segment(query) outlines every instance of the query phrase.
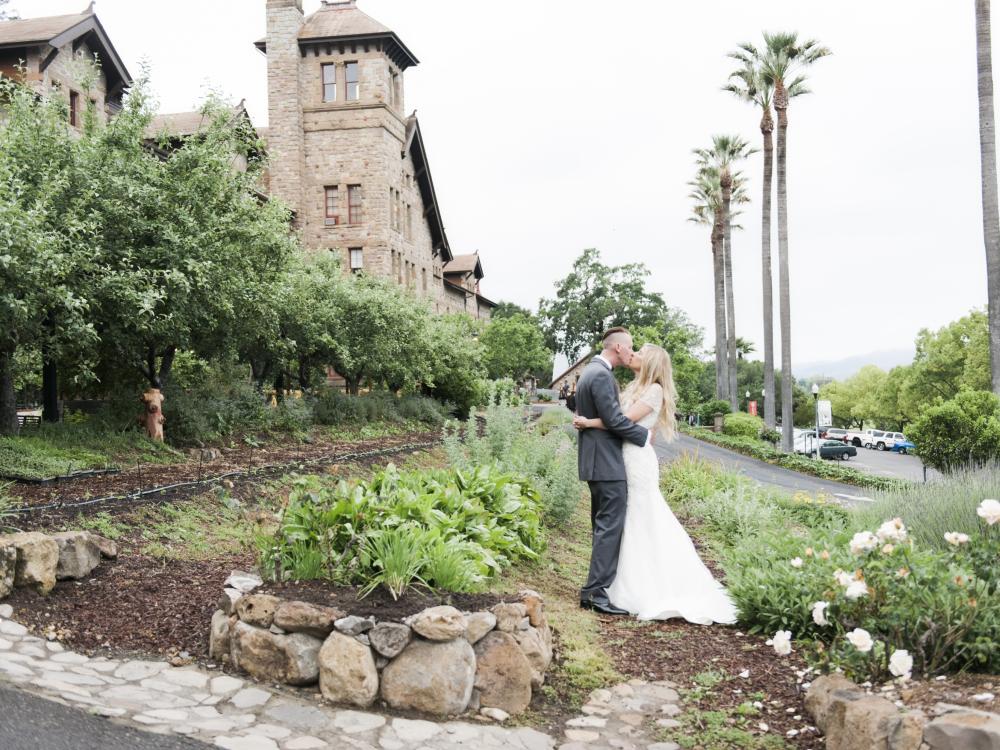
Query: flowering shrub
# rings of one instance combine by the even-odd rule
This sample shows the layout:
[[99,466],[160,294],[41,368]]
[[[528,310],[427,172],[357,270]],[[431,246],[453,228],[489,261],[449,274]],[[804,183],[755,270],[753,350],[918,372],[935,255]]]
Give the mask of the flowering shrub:
[[947,533],[947,550],[926,549],[914,544],[904,523],[898,518],[884,522],[874,531],[847,532],[834,529],[813,529],[798,535],[777,529],[723,552],[729,590],[740,610],[740,621],[754,632],[776,633],[771,642],[778,654],[787,653],[784,635],[791,632],[798,641],[814,641],[802,647],[806,656],[821,668],[840,668],[855,679],[907,678],[915,671],[927,675],[966,669],[1000,670],[1000,653],[995,645],[1000,637],[1000,600],[996,562],[1000,553],[1000,501],[984,500],[976,511],[981,521],[978,534]]

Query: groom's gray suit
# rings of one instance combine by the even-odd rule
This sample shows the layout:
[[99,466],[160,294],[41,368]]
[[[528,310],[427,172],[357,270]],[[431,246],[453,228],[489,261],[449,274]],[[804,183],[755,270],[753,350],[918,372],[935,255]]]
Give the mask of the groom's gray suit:
[[606,589],[615,579],[627,504],[627,486],[622,447],[623,439],[640,446],[646,445],[648,430],[632,422],[621,411],[618,386],[609,366],[601,357],[595,357],[585,369],[577,385],[577,413],[588,418],[600,417],[607,430],[589,429],[580,431],[578,443],[579,480],[588,482],[591,494],[591,511],[593,542],[588,580],[581,592],[581,602],[608,603]]

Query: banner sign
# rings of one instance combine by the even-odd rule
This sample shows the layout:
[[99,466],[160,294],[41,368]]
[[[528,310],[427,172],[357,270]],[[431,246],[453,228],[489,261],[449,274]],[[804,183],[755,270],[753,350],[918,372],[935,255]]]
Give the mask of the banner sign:
[[757,401],[750,401],[748,405],[748,413],[754,416],[758,415]]

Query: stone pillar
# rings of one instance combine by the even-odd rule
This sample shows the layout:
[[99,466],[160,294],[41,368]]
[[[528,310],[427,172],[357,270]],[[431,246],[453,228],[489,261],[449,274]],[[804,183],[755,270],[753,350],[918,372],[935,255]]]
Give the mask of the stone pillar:
[[301,186],[304,168],[304,142],[302,108],[303,103],[299,77],[301,58],[297,36],[303,23],[302,0],[267,0],[266,7],[267,20],[266,49],[268,72],[268,149],[270,156],[270,193],[283,201],[302,218],[302,195]]

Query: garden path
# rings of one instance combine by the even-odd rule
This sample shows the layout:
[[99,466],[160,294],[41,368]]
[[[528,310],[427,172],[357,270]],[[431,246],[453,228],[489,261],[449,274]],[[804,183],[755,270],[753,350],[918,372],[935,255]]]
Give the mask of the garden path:
[[[334,708],[304,694],[293,694],[196,666],[175,667],[163,661],[119,660],[88,656],[65,649],[61,644],[30,635],[24,627],[10,619],[11,609],[0,604],[0,679],[31,693],[115,721],[125,733],[140,729],[164,735],[181,735],[230,750],[305,750],[325,748],[356,748],[360,750],[444,750],[458,747],[533,750],[637,749],[678,750],[677,744],[653,741],[656,728],[678,727],[675,717],[682,712],[672,683],[635,680],[606,690],[595,690],[579,715],[567,721],[562,733],[555,737],[532,728],[500,726],[482,716],[482,722],[458,721],[436,722],[387,716],[378,713]],[[19,732],[18,721],[24,722],[23,732],[31,738],[30,718],[22,712],[0,712],[0,737]]]

